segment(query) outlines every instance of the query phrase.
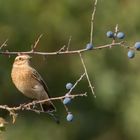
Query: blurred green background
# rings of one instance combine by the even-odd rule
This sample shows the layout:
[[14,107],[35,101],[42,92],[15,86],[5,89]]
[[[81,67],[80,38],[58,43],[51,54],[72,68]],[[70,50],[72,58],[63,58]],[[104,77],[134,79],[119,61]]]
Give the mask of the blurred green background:
[[[61,122],[58,126],[48,115],[44,114],[39,115],[35,113],[25,111],[20,113],[14,126],[10,123],[7,127],[7,131],[2,134],[1,139],[8,140],[92,140],[140,140],[140,87],[140,66],[139,64],[140,56],[139,52],[136,53],[136,57],[130,61],[127,57],[127,51],[129,50],[120,47],[116,47],[111,49],[105,49],[92,52],[88,52],[83,55],[91,81],[95,87],[96,99],[92,95],[87,83],[86,79],[82,80],[74,92],[78,93],[88,92],[88,98],[78,98],[73,101],[69,108],[74,115],[74,121],[70,123],[66,121],[66,113],[62,104],[58,101],[55,102]],[[0,0],[0,41],[1,45],[8,37],[8,46],[2,50],[8,49],[10,51],[26,51],[30,50],[31,46],[40,34],[44,34],[38,46],[38,51],[47,51],[49,52],[59,50],[63,45],[67,44],[70,36],[72,36],[71,46],[71,50],[82,48],[89,42],[90,26],[90,20],[93,7],[93,1],[77,0],[61,0],[57,1],[47,0]],[[114,30],[115,25],[118,23],[121,31],[125,32],[126,36],[126,41],[132,47],[136,41],[140,41],[140,12],[139,8],[140,2],[139,0],[98,0],[97,12],[95,19],[94,34],[93,41],[95,46],[106,44],[112,41],[106,37],[106,31],[110,30]],[[84,72],[79,58],[77,55],[52,56],[45,59],[41,56],[33,56],[32,62],[34,66],[41,74],[48,85],[52,97],[64,95],[66,92],[65,85],[68,81],[74,83],[80,76]],[[11,81],[10,74],[14,56],[8,57],[0,54],[0,104],[6,104],[13,106],[30,101],[20,93],[14,86]],[[4,117],[7,121],[11,121],[8,113],[2,110],[0,116]]]

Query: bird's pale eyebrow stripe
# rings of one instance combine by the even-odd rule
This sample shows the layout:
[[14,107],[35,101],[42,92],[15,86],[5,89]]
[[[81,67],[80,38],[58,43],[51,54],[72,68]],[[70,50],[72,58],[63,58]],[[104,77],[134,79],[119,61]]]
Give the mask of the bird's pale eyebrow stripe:
[[18,57],[14,60],[18,61],[16,60],[23,60],[25,58],[23,57]]

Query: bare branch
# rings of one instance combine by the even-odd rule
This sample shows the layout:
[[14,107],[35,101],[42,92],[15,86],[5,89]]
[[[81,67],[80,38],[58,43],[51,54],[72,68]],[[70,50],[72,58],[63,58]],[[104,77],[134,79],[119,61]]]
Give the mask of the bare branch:
[[94,21],[96,10],[96,8],[98,0],[95,0],[94,5],[94,7],[91,18],[91,25],[90,38],[90,42],[92,45],[93,41],[92,42],[93,38],[92,40],[93,36],[93,32],[94,26]]
[[101,49],[110,48],[111,45],[112,47],[119,46],[123,46],[121,45],[125,43],[123,42],[116,42],[118,43],[114,43],[98,46],[93,48],[92,50],[82,49],[77,50],[67,51],[61,52],[63,51],[50,52],[46,52],[32,51],[18,52],[3,51],[0,52],[0,54],[9,55],[13,55],[24,54],[28,54],[32,55],[30,54],[42,55],[46,56],[61,55],[67,55],[76,54],[83,53],[89,51],[93,51]]
[[66,45],[62,46],[58,51],[58,53],[64,51],[65,51]]
[[71,36],[70,35],[68,42],[68,43],[69,44],[65,45],[59,49],[57,53],[59,54],[61,52],[68,52],[69,50],[71,40]]
[[[118,24],[116,24],[114,33],[114,37],[113,38],[112,43],[115,43],[115,39],[117,38],[115,38],[119,30],[119,28]],[[110,48],[112,47],[111,45]]]
[[66,95],[70,95],[73,90],[77,85],[83,78],[86,74],[84,74],[86,73],[82,74],[78,80],[77,80],[73,86],[69,91],[70,92],[66,93]]
[[[43,113],[41,112],[45,113],[43,111],[39,110],[33,108],[34,105],[46,102],[47,101],[61,100],[61,102],[64,98],[68,97],[72,98],[79,97],[87,96],[87,94],[85,93],[83,94],[68,95],[57,97],[51,98],[43,100],[35,101],[25,104],[17,106],[18,107],[10,107],[6,105],[0,105],[0,109],[7,110],[9,113],[11,117],[12,115],[12,123],[15,123],[16,119],[18,115],[16,112],[16,111],[23,110],[32,111],[38,113]],[[56,119],[54,115],[53,114],[48,112],[49,116],[50,115],[55,119]],[[68,108],[65,106],[66,111],[68,112]]]
[[42,33],[37,39],[32,47],[31,46],[32,50],[30,51],[34,51],[36,48],[39,42],[43,35]]
[[119,26],[120,25],[116,24],[115,28],[115,32],[116,34],[119,30]]
[[73,98],[87,96],[87,93],[84,93],[82,94],[68,95],[57,97],[47,99],[43,100],[33,101],[29,103],[25,104],[15,107],[10,107],[6,105],[0,105],[0,109],[6,110],[11,114],[9,115],[13,115],[12,116],[16,114],[15,111],[24,110],[29,110],[34,111],[34,109],[31,109],[31,106],[35,106],[33,105],[43,103],[49,101],[59,100],[63,99],[67,97]]
[[8,46],[7,45],[8,39],[6,39],[0,47],[0,50],[4,47]]
[[69,51],[71,40],[72,36],[70,36],[69,39],[67,46],[67,50],[65,51]]
[[95,88],[93,87],[89,78],[85,64],[83,59],[81,53],[79,53],[80,58],[84,69],[87,80],[92,93],[96,99],[96,96],[93,89]]

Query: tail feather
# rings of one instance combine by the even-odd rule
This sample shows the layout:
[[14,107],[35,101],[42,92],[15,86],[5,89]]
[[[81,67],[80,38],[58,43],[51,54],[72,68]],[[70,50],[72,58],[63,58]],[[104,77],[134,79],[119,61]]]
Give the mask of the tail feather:
[[47,103],[49,102],[41,104],[42,106],[43,111],[46,112],[52,112],[56,111],[56,110],[55,106],[51,103]]
[[45,102],[47,103],[40,104],[43,111],[44,112],[48,113],[51,117],[52,116],[56,123],[59,124],[60,122],[58,116],[57,116],[52,112],[56,112],[56,109],[52,102]]
[[55,121],[57,124],[61,124],[60,123],[59,117],[55,114],[50,112],[51,113],[47,113],[51,116],[52,116],[52,117]]

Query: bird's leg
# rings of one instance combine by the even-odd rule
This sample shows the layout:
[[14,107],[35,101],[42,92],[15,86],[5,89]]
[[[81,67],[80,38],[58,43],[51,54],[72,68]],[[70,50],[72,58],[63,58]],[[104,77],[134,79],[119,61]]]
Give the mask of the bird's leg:
[[43,108],[41,103],[40,102],[40,107],[42,112],[44,112]]
[[33,103],[33,109],[37,108],[36,107],[36,100],[35,100],[31,103]]

